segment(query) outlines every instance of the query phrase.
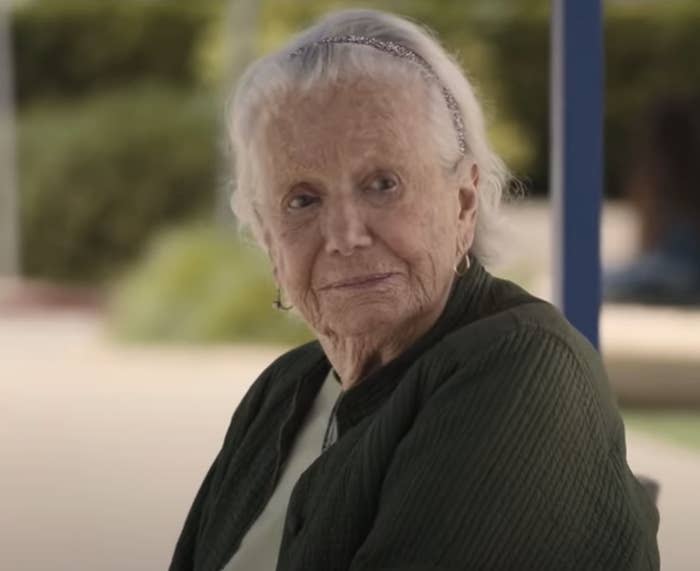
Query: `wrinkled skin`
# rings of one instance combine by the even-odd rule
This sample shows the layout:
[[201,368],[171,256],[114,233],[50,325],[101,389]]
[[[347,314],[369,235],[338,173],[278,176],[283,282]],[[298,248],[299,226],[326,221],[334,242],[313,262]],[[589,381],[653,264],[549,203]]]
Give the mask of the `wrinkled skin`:
[[436,321],[444,307],[454,278],[454,267],[472,244],[477,210],[478,169],[468,157],[464,157],[450,174],[440,164],[428,132],[426,84],[420,79],[405,81],[358,78],[305,93],[287,93],[279,111],[262,127],[255,142],[264,157],[261,192],[256,206],[275,275],[287,301],[293,304],[315,332],[346,389],[408,347]]

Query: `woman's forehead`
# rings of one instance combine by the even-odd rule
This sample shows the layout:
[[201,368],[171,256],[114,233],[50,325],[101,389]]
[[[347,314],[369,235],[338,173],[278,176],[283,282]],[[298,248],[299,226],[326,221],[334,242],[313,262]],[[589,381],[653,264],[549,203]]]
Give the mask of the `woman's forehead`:
[[427,126],[426,95],[424,86],[416,82],[400,85],[391,81],[356,81],[346,82],[303,93],[288,93],[263,128],[260,150],[279,167],[281,161],[292,169],[320,168],[338,160],[348,161],[348,154],[357,159],[370,158],[375,155],[397,158],[424,146]]

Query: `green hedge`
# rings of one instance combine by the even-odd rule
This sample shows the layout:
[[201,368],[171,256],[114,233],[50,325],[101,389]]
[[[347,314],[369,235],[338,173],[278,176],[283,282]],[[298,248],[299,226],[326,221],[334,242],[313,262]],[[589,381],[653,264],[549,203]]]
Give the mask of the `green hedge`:
[[220,159],[217,143],[220,133],[218,105],[209,97],[155,87],[142,86],[124,92],[108,94],[65,105],[36,106],[22,115],[19,127],[19,174],[22,208],[23,267],[26,274],[62,280],[97,280],[108,277],[118,267],[136,256],[148,238],[164,225],[189,218],[201,212],[212,213]]
[[221,4],[209,1],[169,0],[62,0],[20,3],[13,11],[13,47],[16,73],[17,95],[21,107],[36,99],[75,97],[144,79],[182,86],[197,84],[198,71],[198,50],[209,27],[218,18]]
[[301,320],[290,314],[280,312],[272,308],[275,291],[268,262],[258,248],[241,242],[233,234],[205,225],[194,225],[164,233],[154,241],[143,260],[114,288],[110,303],[109,320],[112,330],[119,339],[130,341],[220,342],[228,341],[269,342],[296,344],[309,340],[311,336]]

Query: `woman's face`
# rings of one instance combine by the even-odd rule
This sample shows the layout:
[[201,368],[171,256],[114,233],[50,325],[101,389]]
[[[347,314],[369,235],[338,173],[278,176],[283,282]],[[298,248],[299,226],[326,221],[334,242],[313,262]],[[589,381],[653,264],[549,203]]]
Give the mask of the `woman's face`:
[[446,174],[430,141],[425,84],[419,79],[412,83],[381,82],[358,79],[307,93],[287,95],[279,112],[266,123],[255,143],[264,158],[261,195],[257,207],[276,278],[288,302],[292,303],[316,332],[326,336],[345,337],[402,333],[432,324],[441,312],[449,292],[459,251],[469,247],[473,239],[476,209],[476,166],[467,172],[468,185],[455,174]]

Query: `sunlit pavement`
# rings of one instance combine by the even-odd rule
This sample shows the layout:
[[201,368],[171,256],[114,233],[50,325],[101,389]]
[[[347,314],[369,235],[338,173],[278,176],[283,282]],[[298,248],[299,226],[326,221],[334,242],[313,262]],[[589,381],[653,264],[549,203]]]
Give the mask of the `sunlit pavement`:
[[58,317],[17,318],[0,320],[0,425],[0,449],[3,454],[0,499],[0,570],[163,570],[194,492],[221,442],[229,418],[248,385],[277,352],[263,349],[131,349],[116,347],[102,339],[98,322],[90,316],[65,314]]
[[[16,571],[143,570],[165,569],[181,524],[197,487],[219,447],[232,412],[251,381],[281,350],[247,347],[198,348],[127,348],[110,343],[102,335],[99,319],[86,313],[51,313],[0,318],[0,449],[2,453],[0,500],[0,568]],[[664,570],[695,570],[700,560],[700,491],[700,454],[633,432],[628,434],[629,461],[635,472],[656,478],[662,484],[659,504],[662,515],[660,538]]]

